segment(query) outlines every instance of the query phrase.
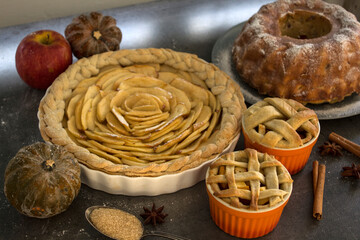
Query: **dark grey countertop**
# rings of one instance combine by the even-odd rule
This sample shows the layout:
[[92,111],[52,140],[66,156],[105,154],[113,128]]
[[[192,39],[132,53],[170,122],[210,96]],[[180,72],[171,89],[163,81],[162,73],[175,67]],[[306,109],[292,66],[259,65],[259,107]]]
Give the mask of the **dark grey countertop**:
[[[65,28],[71,21],[72,17],[58,19],[4,28],[0,29],[0,160],[0,239],[105,239],[86,222],[84,212],[87,207],[94,205],[103,205],[116,206],[139,216],[144,205],[150,207],[154,201],[157,206],[165,205],[164,212],[169,214],[164,224],[156,226],[146,225],[146,229],[166,231],[192,239],[235,239],[218,228],[211,219],[208,204],[208,199],[203,181],[189,188],[174,193],[151,197],[147,196],[132,197],[120,195],[113,195],[100,191],[94,190],[83,184],[79,194],[67,211],[54,217],[46,219],[34,219],[19,214],[8,202],[3,192],[5,168],[8,162],[21,147],[42,140],[38,128],[37,110],[39,102],[46,91],[31,89],[19,77],[15,68],[15,52],[18,44],[25,35],[35,30],[50,29],[63,33]],[[342,157],[320,156],[318,149],[328,138],[329,133],[333,131],[355,142],[360,143],[360,115],[341,119],[321,121],[321,135],[304,169],[294,176],[294,191],[275,230],[261,239],[360,239],[360,180],[341,178],[341,168],[355,163],[359,164],[359,158],[345,150]],[[123,33],[121,48],[167,48],[196,54],[207,61],[211,61],[211,51],[217,39],[225,34],[228,29],[246,20],[264,4],[271,1],[245,0],[193,0],[171,1],[167,0],[102,11],[103,14],[114,16]],[[314,159],[327,165],[326,173],[323,220],[319,221],[312,218],[312,205],[313,199],[312,188],[311,163]],[[243,140],[242,135],[237,145],[237,149],[243,149]]]

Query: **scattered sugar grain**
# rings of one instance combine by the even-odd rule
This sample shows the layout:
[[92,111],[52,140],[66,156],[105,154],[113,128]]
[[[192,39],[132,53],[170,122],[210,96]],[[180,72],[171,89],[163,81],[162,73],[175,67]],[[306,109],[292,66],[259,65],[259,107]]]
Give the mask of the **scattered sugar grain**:
[[90,218],[93,223],[96,227],[99,230],[108,236],[115,239],[124,240],[136,240],[140,239],[143,233],[143,229],[140,220],[133,215],[118,209],[99,208],[92,211]]

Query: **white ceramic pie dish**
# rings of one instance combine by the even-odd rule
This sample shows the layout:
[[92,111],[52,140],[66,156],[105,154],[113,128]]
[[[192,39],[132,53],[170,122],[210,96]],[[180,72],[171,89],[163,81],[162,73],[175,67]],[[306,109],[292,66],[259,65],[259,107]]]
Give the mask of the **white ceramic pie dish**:
[[[132,196],[153,196],[175,192],[182,189],[188,188],[205,179],[206,171],[210,163],[220,156],[205,162],[197,167],[179,173],[164,175],[156,177],[130,177],[122,175],[112,175],[96,170],[91,169],[80,163],[81,169],[81,182],[94,189],[103,191],[112,194],[118,194]],[[228,147],[224,150],[222,154],[234,151],[240,135],[239,133],[231,142]]]

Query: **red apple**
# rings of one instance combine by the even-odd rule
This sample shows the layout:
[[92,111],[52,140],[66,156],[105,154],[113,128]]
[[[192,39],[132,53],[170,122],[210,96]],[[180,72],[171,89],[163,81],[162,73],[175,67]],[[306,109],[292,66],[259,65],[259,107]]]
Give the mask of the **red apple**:
[[41,30],[29,34],[21,41],[17,49],[15,59],[17,71],[23,81],[24,81],[31,87],[39,89],[45,89],[49,87],[59,74],[65,71],[72,62],[72,53],[71,48],[67,40],[59,33],[52,30]]

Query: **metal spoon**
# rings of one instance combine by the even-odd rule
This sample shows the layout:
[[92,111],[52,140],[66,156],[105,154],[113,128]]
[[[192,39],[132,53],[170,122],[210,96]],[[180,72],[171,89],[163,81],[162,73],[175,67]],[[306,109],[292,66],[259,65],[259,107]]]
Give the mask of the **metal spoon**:
[[[149,231],[145,232],[144,229],[144,227],[140,220],[138,221],[140,222],[142,229],[142,236],[139,238],[142,239],[147,236],[157,236],[169,239],[176,240],[190,240],[190,239],[174,235],[169,233],[158,231]],[[100,206],[92,206],[88,208],[87,208],[85,212],[85,217],[92,227],[93,227],[99,232],[108,237],[112,239],[115,239],[98,229],[91,219],[90,216],[93,210],[102,208],[107,209],[121,210],[114,207]],[[127,211],[122,210],[120,211],[125,212]]]

